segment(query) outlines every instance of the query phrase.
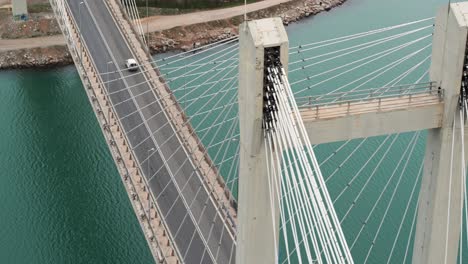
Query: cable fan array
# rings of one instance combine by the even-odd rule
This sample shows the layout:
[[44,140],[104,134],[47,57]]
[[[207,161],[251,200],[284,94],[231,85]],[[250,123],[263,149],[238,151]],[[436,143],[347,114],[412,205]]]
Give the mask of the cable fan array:
[[[461,84],[460,93],[459,104],[461,110],[462,108],[464,113],[466,117],[466,115],[468,108],[467,109],[468,95],[468,55],[466,51],[465,51],[464,65],[463,66],[462,77]],[[467,50],[468,50],[468,42],[467,42],[465,50]]]
[[126,12],[128,17],[129,17],[131,22],[133,22],[134,26],[141,38],[144,43],[146,44],[145,33],[142,26],[139,11],[137,6],[135,0],[121,0],[121,2]]
[[[418,192],[422,173],[421,153],[424,145],[425,133],[405,133],[374,138],[357,139],[314,146],[323,175],[355,261],[361,263],[405,263],[410,260],[416,213]],[[406,94],[433,88],[427,81],[431,34],[433,29],[432,18],[351,35],[302,45],[290,48],[289,79],[296,98],[313,98],[312,106],[322,102],[329,104],[357,98],[365,100],[370,93],[386,96],[397,94]],[[153,61],[141,62],[159,71],[188,117],[187,122],[191,124],[217,169],[225,180],[225,191],[231,191],[234,199],[237,195],[239,156],[239,138],[237,104],[238,54],[237,36],[188,51],[171,55],[162,55]],[[266,106],[271,114],[270,123],[265,125],[267,146],[276,152],[268,153],[271,170],[270,188],[282,206],[279,237],[280,245],[277,253],[278,263],[310,263],[319,262],[318,253],[322,262],[333,262],[334,242],[326,249],[319,243],[326,238],[328,227],[324,221],[321,227],[311,218],[314,214],[305,208],[313,205],[312,198],[319,204],[320,199],[303,195],[311,181],[303,176],[303,154],[311,164],[312,172],[317,173],[308,149],[310,145],[298,149],[290,148],[298,140],[304,143],[304,138],[284,134],[284,138],[277,138],[281,129],[291,131],[287,124],[293,125],[300,135],[301,131],[291,105],[285,107],[285,112],[280,108],[282,100],[290,101],[293,95],[280,99],[272,84],[270,91],[265,92],[269,102]],[[105,85],[112,88],[115,82],[134,74],[117,77],[120,70],[110,68],[108,73],[101,73]],[[139,83],[110,91],[107,95],[113,97],[136,88],[149,81],[144,79]],[[140,112],[158,104],[159,100],[149,102],[127,116],[119,117],[123,122]],[[134,92],[132,98],[114,101],[113,107],[118,108],[127,101],[147,95],[150,91]],[[283,86],[281,75],[283,70],[278,70],[278,85]],[[142,128],[145,124],[136,124],[131,133]],[[150,154],[141,165],[145,168],[151,159]],[[318,193],[322,185],[314,174]],[[284,112],[290,121],[277,118]],[[169,137],[160,147],[170,144]],[[181,165],[187,164],[190,160],[182,160]],[[401,222],[394,226],[395,217]],[[178,158],[174,155],[169,157],[171,161]],[[174,238],[179,238],[182,233],[176,233]],[[148,71],[141,67],[140,72]],[[164,129],[167,124],[158,129]]]
[[[275,48],[270,48],[265,50],[265,72],[266,80],[264,89],[265,93],[264,102],[264,143],[266,147],[266,155],[272,210],[274,210],[275,201],[281,203],[280,209],[283,237],[285,241],[287,255],[293,247],[300,255],[303,250],[307,259],[304,263],[354,263],[324,181],[316,158],[310,143],[290,86],[283,68],[279,59],[279,50]],[[291,243],[288,240],[286,216],[288,213],[293,237]],[[303,263],[302,257],[298,257],[296,263]],[[300,241],[304,234],[312,234],[307,237]],[[297,211],[297,216],[291,216],[293,211]],[[275,256],[278,260],[278,251]]]

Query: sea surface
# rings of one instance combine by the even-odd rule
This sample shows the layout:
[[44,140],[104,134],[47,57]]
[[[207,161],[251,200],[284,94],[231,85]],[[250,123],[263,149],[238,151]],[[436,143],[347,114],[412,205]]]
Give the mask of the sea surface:
[[[151,263],[153,260],[94,115],[74,65],[46,70],[16,70],[0,71],[0,264],[71,263]],[[350,188],[335,203],[339,218],[343,217],[355,199],[360,200],[343,223],[343,228],[349,244],[358,240],[352,251],[356,263],[387,263],[391,247],[396,246],[389,263],[411,263],[412,238],[409,234],[416,204],[417,193],[410,197],[413,186],[418,184],[417,176],[424,152],[425,132],[418,134],[416,145],[411,156],[403,155],[415,133],[368,138],[337,173],[336,169],[359,146],[361,140],[352,140],[327,162],[322,169],[325,178],[333,175],[328,185],[332,199],[336,198],[354,176],[359,174],[352,186],[366,186],[366,188]],[[343,5],[330,11],[287,26],[291,47],[394,25],[434,16],[438,7],[447,3],[441,0],[350,0]],[[319,161],[325,161],[343,142],[316,146],[316,151]],[[319,68],[306,71],[299,71],[290,76],[292,82],[320,72]],[[430,48],[406,62],[408,67],[424,59],[430,52]],[[344,76],[329,86],[336,87],[355,78]],[[365,220],[382,193],[382,198],[369,220]],[[311,83],[295,86],[296,91],[306,88]],[[381,80],[373,84],[377,86],[385,84],[389,80]],[[411,203],[407,215],[403,218],[407,203]],[[415,78],[423,73],[424,66],[421,71],[413,73]],[[405,168],[401,182],[396,179]],[[364,67],[362,73],[370,73],[371,69]],[[402,222],[401,235],[395,237]],[[385,153],[396,137],[395,142],[389,152]],[[393,199],[387,216],[386,207]],[[380,65],[393,62],[390,58]],[[297,55],[291,55],[291,60],[297,60]],[[237,187],[233,185],[233,193],[237,193]],[[468,263],[468,259],[464,253],[464,263]],[[362,222],[367,222],[361,233]],[[379,157],[385,157],[379,166]],[[323,91],[327,92],[333,90],[325,87]],[[404,168],[404,162],[409,159],[408,165]],[[347,61],[342,61],[336,66],[343,65]],[[428,81],[427,75],[420,81]],[[389,181],[395,170],[396,176]],[[401,156],[404,160],[397,166]],[[378,173],[373,172],[378,166]],[[429,66],[429,60],[424,65]]]

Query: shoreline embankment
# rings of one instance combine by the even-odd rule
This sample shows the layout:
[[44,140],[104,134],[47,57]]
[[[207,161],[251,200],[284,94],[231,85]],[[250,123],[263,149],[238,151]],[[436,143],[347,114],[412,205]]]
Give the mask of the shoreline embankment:
[[[151,53],[155,54],[179,50],[184,51],[201,46],[232,37],[238,34],[238,26],[243,20],[243,16],[235,16],[230,18],[196,24],[181,26],[156,32],[149,33],[149,41]],[[54,67],[72,64],[73,61],[65,45],[52,45],[52,46],[18,49],[0,50],[0,69],[41,68]],[[286,25],[331,9],[341,5],[348,0],[294,0],[248,13],[248,19],[258,19],[268,17],[278,16],[282,18],[284,24]],[[34,37],[28,40],[34,41]]]

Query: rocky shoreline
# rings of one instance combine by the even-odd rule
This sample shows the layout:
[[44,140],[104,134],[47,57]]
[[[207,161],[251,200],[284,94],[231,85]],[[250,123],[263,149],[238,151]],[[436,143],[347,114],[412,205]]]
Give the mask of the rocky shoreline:
[[[190,49],[234,36],[238,34],[238,26],[243,20],[243,16],[238,16],[229,19],[210,22],[182,27],[178,27],[160,32],[155,32],[150,34],[150,50],[154,54],[170,51],[183,50],[190,50]],[[0,69],[11,69],[41,67],[50,67],[67,65],[74,63],[66,46],[52,46],[50,47],[4,51],[0,52]],[[341,5],[348,0],[295,0],[282,4],[254,12],[248,14],[249,19],[258,19],[267,17],[278,16],[282,18],[285,25],[295,22],[303,18],[309,17],[324,11],[328,11],[333,8]]]
[[68,50],[68,46],[49,46],[51,47],[39,48],[25,49],[15,50],[0,52],[0,69],[11,69],[34,68],[43,68],[61,66],[73,64],[73,60]]

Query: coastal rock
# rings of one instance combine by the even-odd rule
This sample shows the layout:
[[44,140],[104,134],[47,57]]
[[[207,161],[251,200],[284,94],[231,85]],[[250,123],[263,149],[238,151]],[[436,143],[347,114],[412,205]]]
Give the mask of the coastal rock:
[[[149,37],[150,50],[153,54],[177,50],[187,51],[197,47],[232,37],[238,34],[238,26],[243,20],[243,16],[240,16],[229,19],[198,24],[175,28],[158,32],[151,33]],[[40,67],[69,64],[73,62],[66,46],[53,46],[55,47],[40,48],[0,52],[0,69],[13,68]],[[284,24],[288,25],[305,17],[308,17],[343,4],[347,0],[295,0],[248,14],[250,19],[258,19],[278,16],[282,18]],[[18,24],[11,24],[13,28],[7,28],[10,24],[0,24],[0,33],[3,37],[12,38],[28,36],[32,33],[32,36],[60,34],[60,30],[53,16],[43,16],[41,21],[37,21]]]
[[42,48],[26,49],[10,51],[0,52],[0,69],[15,68],[43,67],[55,66],[60,65],[64,65],[73,63],[72,59],[67,49],[67,47],[63,46],[51,46],[53,47]]

